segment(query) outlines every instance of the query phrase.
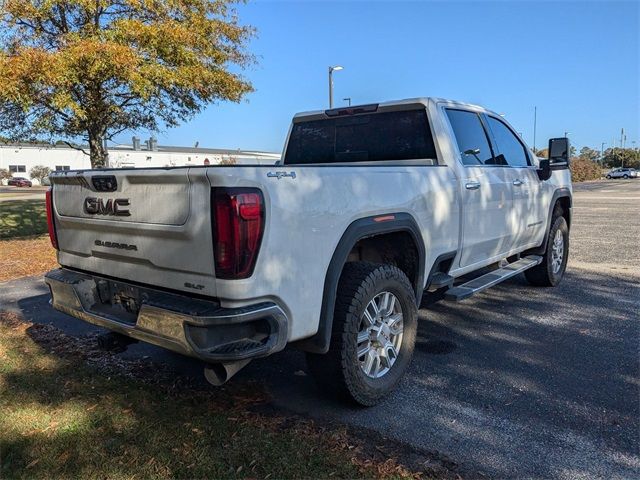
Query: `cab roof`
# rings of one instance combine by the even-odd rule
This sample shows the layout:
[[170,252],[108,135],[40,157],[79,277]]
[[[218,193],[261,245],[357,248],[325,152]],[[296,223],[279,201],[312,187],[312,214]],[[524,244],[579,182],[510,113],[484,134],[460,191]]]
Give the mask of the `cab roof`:
[[325,118],[329,116],[337,116],[343,114],[357,114],[383,110],[384,111],[402,110],[411,108],[421,104],[427,107],[431,104],[445,104],[448,106],[459,107],[476,111],[498,115],[497,113],[475,104],[435,97],[417,97],[405,99],[388,101],[384,102],[360,105],[344,106],[333,108],[334,109],[309,111],[296,113],[293,118],[294,122],[316,119]]

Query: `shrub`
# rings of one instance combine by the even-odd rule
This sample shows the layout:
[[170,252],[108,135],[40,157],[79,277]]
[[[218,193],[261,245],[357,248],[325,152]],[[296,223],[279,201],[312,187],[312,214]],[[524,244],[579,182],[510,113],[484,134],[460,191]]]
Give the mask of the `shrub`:
[[589,160],[578,158],[573,158],[570,164],[570,168],[573,182],[581,182],[589,180],[596,180],[602,177],[602,170],[600,166],[594,162]]
[[4,183],[4,182],[2,181],[7,180],[12,178],[12,175],[8,170],[4,169],[0,169],[0,185]]
[[48,167],[39,165],[31,168],[29,174],[32,179],[37,179],[40,184],[43,185],[43,179],[48,177],[52,170]]
[[237,162],[237,158],[233,156],[229,155],[227,158],[223,157],[219,164],[222,165],[235,165]]

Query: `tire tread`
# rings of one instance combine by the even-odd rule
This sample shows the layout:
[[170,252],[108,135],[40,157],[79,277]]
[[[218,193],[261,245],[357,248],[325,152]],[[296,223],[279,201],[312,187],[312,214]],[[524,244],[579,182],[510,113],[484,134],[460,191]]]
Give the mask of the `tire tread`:
[[[349,399],[361,405],[370,406],[379,402],[382,396],[371,389],[364,388],[358,374],[359,364],[354,366],[349,354],[356,346],[360,318],[359,314],[370,301],[369,292],[373,291],[380,282],[391,280],[397,282],[398,286],[413,297],[413,289],[406,275],[398,268],[391,265],[366,262],[350,262],[345,265],[338,284],[329,352],[323,355],[307,353],[307,362],[311,373],[320,387],[324,390],[330,391],[343,399]],[[392,380],[389,391],[397,384],[401,377],[401,372],[397,379]],[[403,313],[417,316],[417,311]],[[409,338],[410,348],[412,354],[413,345]],[[415,309],[415,299],[412,303]]]

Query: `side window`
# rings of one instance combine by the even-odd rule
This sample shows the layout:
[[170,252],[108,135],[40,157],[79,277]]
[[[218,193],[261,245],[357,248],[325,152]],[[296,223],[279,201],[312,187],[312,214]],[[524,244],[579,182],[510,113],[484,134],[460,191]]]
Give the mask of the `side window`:
[[485,131],[478,114],[467,111],[452,109],[445,109],[455,135],[459,150],[461,154],[464,165],[478,165],[493,164],[493,156]]
[[[496,143],[497,151],[497,158],[503,161],[496,163],[505,163],[511,166],[521,167],[529,165],[528,157],[524,146],[511,130],[501,121],[493,117],[487,116],[488,123]],[[503,159],[499,157],[502,155]]]

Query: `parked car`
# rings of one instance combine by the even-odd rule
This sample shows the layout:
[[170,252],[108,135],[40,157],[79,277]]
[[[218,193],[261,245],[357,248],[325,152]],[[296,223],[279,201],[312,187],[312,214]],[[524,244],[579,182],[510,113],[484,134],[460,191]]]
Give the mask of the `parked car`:
[[9,179],[7,183],[8,186],[25,187],[32,187],[32,183],[30,180],[23,177],[14,177],[10,179]]
[[638,171],[633,168],[616,168],[608,172],[606,176],[607,179],[618,178],[628,179],[629,178],[638,178]]
[[499,114],[474,105],[438,99],[412,99],[400,101],[295,114],[282,160],[276,165],[193,166],[156,169],[115,169],[53,172],[46,198],[49,232],[61,268],[45,274],[55,309],[113,331],[119,345],[141,340],[205,361],[205,377],[216,386],[225,382],[252,359],[277,353],[288,344],[306,352],[309,371],[323,388],[366,406],[376,404],[396,386],[410,363],[417,335],[418,307],[437,300],[460,301],[523,272],[533,286],[557,286],[567,268],[572,202],[568,138],[549,140],[550,159],[537,160],[517,133]]

